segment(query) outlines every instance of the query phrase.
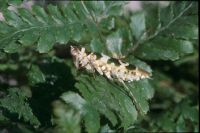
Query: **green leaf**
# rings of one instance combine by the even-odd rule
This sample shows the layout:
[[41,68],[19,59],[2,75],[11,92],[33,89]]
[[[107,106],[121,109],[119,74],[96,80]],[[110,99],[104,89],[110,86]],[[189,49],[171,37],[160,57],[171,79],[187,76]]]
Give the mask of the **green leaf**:
[[23,0],[17,0],[13,1],[8,1],[9,4],[13,6],[20,6],[21,3],[22,5]]
[[152,70],[150,66],[144,62],[140,60],[133,56],[129,56],[124,60],[131,64],[136,66],[137,67],[138,67],[145,70],[150,73],[152,72]]
[[88,133],[93,133],[98,131],[100,127],[100,124],[99,119],[100,121],[99,115],[94,108],[81,97],[77,94],[72,92],[66,92],[68,93],[64,93],[61,97],[66,103],[71,104],[74,108],[75,106],[75,109],[79,110],[84,117],[86,129]]
[[[164,35],[170,36],[183,39],[197,39],[198,31],[197,27],[197,23],[193,21],[196,17],[195,15],[191,15],[189,12],[194,8],[195,4],[196,3],[184,2],[181,3],[173,2],[165,9],[162,9],[160,13],[161,21],[163,24],[163,26],[167,26],[165,25],[171,26],[167,28],[163,32]],[[165,18],[169,16],[171,18],[167,19]],[[165,22],[166,21],[168,22]]]
[[32,65],[30,71],[28,73],[28,78],[31,85],[35,85],[36,84],[45,82],[45,76],[42,72],[38,66],[34,65]]
[[146,43],[142,44],[136,49],[135,53],[138,57],[147,59],[156,60],[160,60],[158,59],[165,60],[176,60],[180,58],[182,56],[193,52],[193,46],[191,42],[189,41],[179,40],[167,38],[160,37]]
[[145,4],[147,5],[143,6],[145,17],[145,21],[146,29],[148,33],[148,34],[152,34],[156,32],[155,31],[159,29],[161,25],[160,18],[160,10],[162,10],[162,8],[161,8],[157,5],[152,5],[150,6],[149,4]]
[[[129,88],[128,93],[127,91],[123,85],[124,84],[118,85],[110,81],[106,80],[104,77],[100,76],[95,76],[95,78],[90,77],[86,75],[81,75],[77,78],[79,82],[75,85],[76,87],[81,93],[87,102],[88,102],[100,113],[104,115],[114,125],[116,124],[116,116],[112,113],[114,113],[118,112],[117,116],[122,121],[121,125],[126,129],[130,124],[134,123],[137,117],[138,113],[137,111],[144,113],[148,112],[148,105],[147,100],[153,96],[153,89],[146,80],[139,82],[140,83],[135,82],[132,84],[127,85]],[[132,100],[133,97],[130,97],[127,95],[130,91],[135,94],[134,97],[137,100],[135,104]],[[140,108],[136,111],[136,106]]]
[[0,25],[0,33],[3,34],[8,34],[8,33],[12,32],[12,27],[9,26],[5,23],[1,22]]
[[112,1],[105,1],[106,9],[105,11],[104,9],[104,14],[106,14],[110,16],[121,16],[123,14],[123,10],[122,7],[126,4],[128,3],[125,1],[116,1],[118,2]]
[[0,99],[0,107],[2,107],[6,109],[10,112],[13,113],[17,113],[19,117],[20,120],[21,116],[23,118],[25,122],[30,122],[31,125],[38,126],[40,125],[40,123],[36,117],[32,112],[32,110],[29,106],[29,103],[27,101],[27,97],[24,92],[20,89],[16,88],[10,88],[8,91],[8,95]]
[[8,53],[14,53],[18,52],[21,48],[20,44],[16,42],[12,41],[12,42],[8,44],[8,45],[4,47],[4,51]]
[[81,40],[83,35],[84,31],[82,24],[78,23],[73,23],[75,24],[72,24],[70,28],[71,28],[71,35],[73,39],[74,40],[78,42]]
[[94,107],[90,106],[87,106],[86,104],[87,111],[84,117],[86,129],[87,132],[90,133],[98,132],[98,131],[100,127],[100,116],[96,110],[92,108]]
[[184,117],[189,119],[193,122],[198,122],[198,115],[199,117],[198,110],[194,107],[190,107],[188,108],[184,108],[183,113]]
[[182,116],[180,116],[177,121],[176,131],[179,132],[183,132],[187,131],[185,126],[185,122]]
[[198,115],[199,117],[198,111],[196,107],[193,107],[191,106],[189,101],[183,101],[180,106],[181,111],[183,118],[191,120],[193,122],[198,122],[198,117],[199,119]]
[[137,40],[142,40],[146,38],[145,34],[144,34],[146,30],[145,21],[145,17],[144,12],[140,12],[138,13],[133,15],[131,18],[130,28],[131,28],[133,34]]
[[117,31],[111,34],[107,37],[106,41],[107,49],[110,50],[108,51],[112,53],[113,57],[120,56],[122,55],[121,51],[122,45],[123,40],[121,35],[120,30]]
[[40,31],[31,30],[29,31],[27,31],[26,34],[22,35],[24,36],[18,41],[25,46],[29,46],[33,44],[38,40],[39,32]]
[[0,69],[1,71],[5,71],[9,69],[12,70],[16,70],[20,67],[16,64],[3,63],[5,64],[0,64]]
[[63,103],[59,101],[55,101],[53,104],[54,107],[53,110],[55,116],[53,120],[54,124],[56,124],[56,131],[60,133],[80,133],[81,131],[80,124],[81,116],[80,112],[77,112],[77,111],[70,108],[70,107]]
[[[163,34],[165,35],[174,37],[184,39],[188,39],[186,40],[193,39],[198,39],[198,26],[194,25],[189,25],[182,23],[184,22],[181,22],[177,23],[171,26],[171,28],[167,29]],[[185,21],[189,21],[191,20],[187,20]]]
[[56,6],[54,6],[50,4],[51,5],[47,5],[49,6],[47,7],[50,14],[51,14],[51,18],[57,23],[59,24],[63,24],[64,23],[62,17],[61,12],[60,12],[58,7]]
[[[52,6],[53,5],[48,6],[47,11],[43,8],[39,6],[34,5],[31,10],[23,9],[19,8],[17,15],[15,12],[11,11],[6,11],[4,12],[6,21],[5,22],[0,22],[0,38],[1,36],[0,43],[1,44],[0,48],[3,48],[9,44],[11,40],[14,40],[23,44],[22,46],[27,46],[27,45],[31,46],[32,44],[37,43],[38,44],[37,49],[40,53],[45,53],[50,51],[55,43],[66,44],[69,40],[73,40],[77,42],[81,41],[82,38],[86,36],[87,30],[85,30],[83,26],[84,26],[85,22],[90,22],[86,20],[83,24],[73,12],[70,6],[72,4],[70,4],[66,6],[68,7],[62,7],[60,11],[60,7]],[[74,8],[76,9],[80,4],[76,5],[76,3]],[[89,27],[89,23],[85,24]],[[73,6],[73,2],[69,2],[72,3]],[[85,19],[84,15],[83,18]]]
[[95,38],[91,40],[90,46],[92,51],[97,53],[101,53],[106,50],[103,49],[105,49],[102,42],[97,38]]
[[1,11],[5,9],[6,9],[8,0],[1,0],[0,3],[0,11]]
[[[73,92],[66,92],[68,93],[64,93],[61,95],[61,99],[63,99],[66,103],[71,104],[78,110],[83,111],[80,109],[82,109],[84,105],[85,107],[86,102],[82,97],[77,94]],[[82,112],[83,114],[86,112]]]
[[32,12],[28,10],[23,8],[19,8],[18,11],[18,13],[24,22],[26,22],[29,26],[30,24],[29,28],[33,28],[33,29],[35,28],[31,26],[38,26],[42,24],[34,17]]
[[68,27],[63,27],[65,28],[61,27],[54,30],[56,30],[55,36],[56,34],[55,39],[56,37],[56,42],[59,42],[61,44],[67,44],[71,37],[70,30]]
[[160,22],[162,26],[164,26],[171,22],[174,17],[176,17],[174,13],[173,3],[170,4],[170,5],[165,8],[162,9],[162,11],[161,9],[159,14],[160,18]]
[[[117,119],[114,113],[108,109],[104,107],[106,106],[103,104],[102,104],[97,105],[100,107],[98,108],[101,113],[103,114],[110,120],[113,125],[116,125],[117,123]],[[87,87],[88,86],[86,86],[83,84],[78,83],[74,86],[76,86],[76,88],[78,88],[80,92],[84,95],[85,99],[87,99],[89,101],[93,100],[95,102],[97,100],[94,96],[94,98],[90,97],[92,96],[89,91]]]
[[162,126],[163,130],[169,132],[170,132],[174,131],[176,125],[175,124],[170,118],[169,120],[169,116],[165,115],[163,115],[165,116],[160,119],[160,124],[158,125]]
[[35,15],[35,16],[38,20],[39,21],[44,24],[46,24],[50,22],[51,22],[47,14],[44,9],[44,8],[41,7],[36,5],[33,5],[32,8],[32,10]]
[[9,24],[7,25],[10,25],[16,28],[19,28],[23,26],[23,22],[19,16],[13,11],[5,10],[7,11],[3,12],[5,18],[7,23]]
[[[82,78],[80,77],[82,83],[82,87],[83,88],[78,88],[87,99],[87,97],[89,98],[88,101],[92,101],[92,103],[90,103],[102,113],[104,113],[111,112],[106,109],[106,108],[111,109],[118,111],[120,111],[119,116],[122,121],[123,121],[122,125],[126,128],[130,123],[136,120],[137,114],[137,113],[133,105],[132,106],[132,101],[122,93],[120,93],[120,90],[116,90],[120,88],[115,88],[104,79],[100,77],[96,77],[96,80],[92,80],[93,81],[91,85],[90,82],[87,82],[92,79],[88,79],[90,78],[86,76],[82,76]],[[107,114],[103,114],[110,120],[115,120],[110,122],[115,123],[116,119],[114,115],[111,113]],[[83,87],[84,86],[86,86],[89,91],[91,91],[90,93],[86,93],[87,91],[85,87]],[[75,85],[78,87],[80,87],[80,85]],[[104,94],[106,90],[106,97]],[[95,97],[91,97],[92,95],[94,96],[95,94]],[[115,96],[110,96],[113,94]],[[108,104],[107,101],[110,101]],[[109,87],[110,89],[110,90],[108,89]],[[115,92],[115,93],[113,92],[114,90]],[[94,86],[95,84],[95,88]]]
[[108,17],[103,19],[102,19],[100,23],[101,24],[99,24],[103,31],[109,32],[111,30],[115,28],[115,18],[113,17]]
[[146,114],[148,112],[149,108],[147,100],[152,98],[154,94],[154,90],[147,80],[143,79],[145,80],[140,80],[132,83],[128,83],[127,85],[130,89],[130,90],[133,94],[134,98],[135,96],[135,102],[137,103],[135,103],[138,109],[139,113],[144,114]]
[[63,5],[61,9],[65,18],[66,18],[68,22],[73,23],[74,22],[78,22],[78,19],[76,15],[73,10],[73,2],[69,2],[67,5]]
[[[77,42],[81,41],[87,32],[83,27],[84,23],[92,34],[98,37],[99,36],[97,27],[91,20],[91,18],[86,19],[88,14],[91,17],[85,10],[79,7],[82,7],[81,3],[74,2],[70,2],[68,6],[64,6],[61,8],[63,12],[62,14],[58,7],[51,5],[47,7],[48,12],[44,9],[39,6],[33,6],[32,10],[28,11],[20,8],[17,14],[12,11],[8,11],[7,15],[5,16],[8,24],[14,27],[11,35],[5,38],[6,34],[2,35],[0,42],[8,43],[7,41],[14,38],[24,45],[24,46],[29,45],[29,46],[36,42],[38,45],[37,49],[41,53],[45,53],[52,49],[53,45],[57,42],[62,44],[66,43],[71,39]],[[98,11],[101,17],[105,7],[103,9],[99,6],[98,2],[86,2],[86,4],[92,5],[92,14],[95,12],[98,17]],[[109,5],[109,10],[113,7],[117,6],[121,6],[123,2],[118,3],[114,3]],[[84,20],[82,25],[82,22],[78,22],[79,20],[78,16]],[[76,15],[74,12],[73,9],[77,9]],[[41,33],[33,34],[30,33],[36,33],[37,30]],[[99,2],[103,5],[105,5],[104,2]],[[69,6],[72,5],[72,7]]]
[[89,10],[90,13],[93,14],[95,13],[97,15],[101,15],[103,12],[104,10],[105,12],[106,6],[104,1],[92,1],[88,2],[88,1],[83,3],[86,5],[87,9],[85,10]]
[[107,123],[106,125],[102,126],[100,133],[113,132],[115,131],[113,130],[111,130],[111,129],[108,125]]
[[41,53],[45,53],[52,49],[53,46],[55,42],[55,37],[53,33],[50,33],[52,32],[48,29],[47,29],[43,31],[42,32],[41,36],[38,42],[38,46],[37,47],[39,52]]

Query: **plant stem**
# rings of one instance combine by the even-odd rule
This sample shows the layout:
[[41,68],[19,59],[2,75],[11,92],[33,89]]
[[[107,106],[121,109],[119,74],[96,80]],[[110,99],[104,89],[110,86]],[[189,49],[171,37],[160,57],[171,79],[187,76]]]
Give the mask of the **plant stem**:
[[135,98],[135,97],[132,92],[128,87],[122,80],[121,82],[124,86],[127,92],[132,100],[134,105],[135,105],[136,109],[139,113],[140,115],[144,116],[144,114],[140,108],[138,104],[136,99]]

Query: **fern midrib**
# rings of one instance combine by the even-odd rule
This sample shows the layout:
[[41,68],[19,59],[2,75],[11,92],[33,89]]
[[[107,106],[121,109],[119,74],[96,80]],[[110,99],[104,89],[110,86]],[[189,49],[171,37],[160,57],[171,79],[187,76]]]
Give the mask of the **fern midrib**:
[[17,30],[13,33],[11,35],[7,36],[6,37],[1,39],[0,42],[1,43],[6,40],[11,38],[17,35],[18,34],[31,30],[36,29],[37,30],[38,28],[38,30],[47,28],[58,27],[63,27],[68,26],[72,24],[78,23],[80,22],[74,22],[72,23],[64,24],[50,25],[38,26],[34,26],[22,29],[18,30]]
[[6,37],[0,40],[0,44],[1,43],[5,40],[11,38],[19,33],[24,32],[30,30],[35,29],[39,28],[37,29],[42,28],[46,28],[51,26],[46,26],[42,27],[38,26],[34,26],[34,27],[27,28],[17,31]]

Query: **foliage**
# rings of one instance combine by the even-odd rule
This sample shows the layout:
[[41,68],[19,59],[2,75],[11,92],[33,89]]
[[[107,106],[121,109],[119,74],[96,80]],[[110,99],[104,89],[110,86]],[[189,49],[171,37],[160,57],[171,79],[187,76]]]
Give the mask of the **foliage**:
[[25,93],[20,90],[16,88],[11,88],[7,91],[9,91],[9,93],[6,97],[2,98],[0,102],[0,106],[8,110],[13,113],[18,113],[19,117],[18,118],[19,120],[22,116],[24,120],[25,121],[29,121],[30,123],[30,124],[38,126],[39,125],[40,125],[39,121],[38,120],[33,114],[31,109],[26,101],[27,99]]
[[[46,6],[33,5],[31,10],[18,6],[23,1],[13,2],[5,0],[0,8],[4,16],[5,20],[0,22],[0,128],[11,131],[26,133],[29,132],[46,132],[73,133],[86,132],[90,133],[101,132],[137,132],[150,131],[154,132],[163,131],[175,131],[179,132],[186,131],[199,131],[198,126],[198,110],[199,104],[197,101],[198,97],[197,72],[198,47],[197,43],[198,37],[198,19],[197,21],[198,8],[196,2],[172,2],[166,7],[161,7],[157,5],[142,3],[143,9],[139,11],[125,13],[123,9],[127,2],[101,1],[71,1],[67,3],[55,5],[49,4]],[[70,54],[70,45],[76,45],[80,47],[85,47],[87,51],[94,52],[98,54],[103,53],[111,57],[121,59],[147,71],[153,75],[150,79],[146,79],[123,84],[118,82],[112,81],[98,74],[75,69]],[[6,6],[15,4],[17,7],[16,11],[7,10]]]

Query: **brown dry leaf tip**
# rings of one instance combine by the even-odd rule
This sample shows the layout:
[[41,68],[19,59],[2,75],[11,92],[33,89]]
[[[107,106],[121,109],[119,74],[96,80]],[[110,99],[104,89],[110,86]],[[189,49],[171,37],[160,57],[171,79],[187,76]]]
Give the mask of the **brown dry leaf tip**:
[[98,59],[97,60],[97,56],[93,53],[87,54],[85,50],[85,48],[81,48],[81,51],[79,48],[71,46],[71,53],[73,57],[75,66],[78,68],[82,67],[91,72],[93,72],[97,71],[100,75],[104,75],[105,76],[109,79],[111,80],[116,79],[121,82],[128,81],[128,82],[137,81],[141,79],[148,78],[150,78],[151,75],[147,71],[140,69],[136,67],[136,69],[127,69],[127,66],[129,66],[129,63],[124,63],[120,60],[117,61],[121,64],[117,66],[113,63],[108,64],[108,60],[111,59],[109,56],[102,54],[101,53],[102,57]]

